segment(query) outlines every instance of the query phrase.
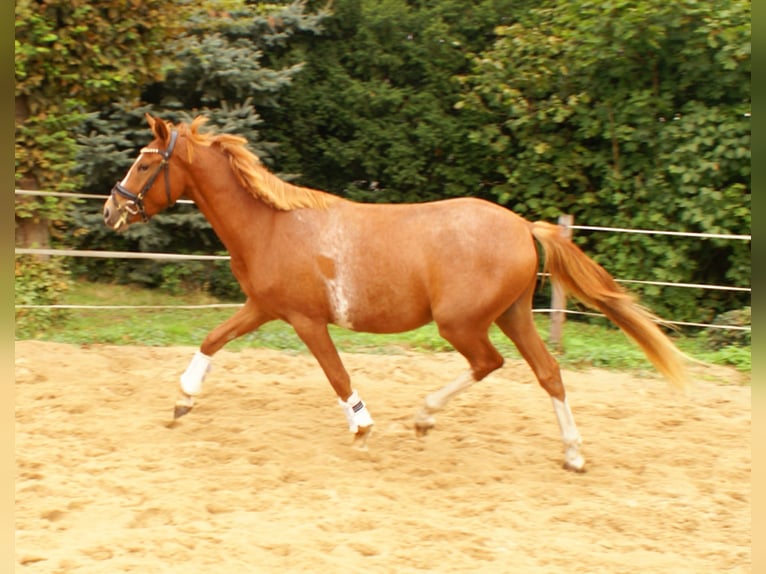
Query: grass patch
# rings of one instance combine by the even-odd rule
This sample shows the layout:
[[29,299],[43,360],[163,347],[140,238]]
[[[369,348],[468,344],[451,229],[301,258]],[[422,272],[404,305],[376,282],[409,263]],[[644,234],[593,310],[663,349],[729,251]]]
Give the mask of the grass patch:
[[[98,344],[165,346],[198,346],[209,331],[232,315],[233,308],[211,308],[207,309],[77,309],[61,312],[54,323],[39,331],[17,333],[17,338],[44,340],[76,344]],[[569,320],[564,327],[564,352],[556,356],[563,366],[574,368],[596,367],[619,370],[648,371],[653,370],[639,348],[606,321],[582,322]],[[219,303],[217,299],[205,293],[189,293],[181,297],[159,291],[128,286],[75,282],[66,294],[63,303],[77,305],[136,305],[153,306],[176,305],[203,305]],[[451,346],[439,336],[435,325],[430,324],[413,331],[392,335],[358,333],[331,326],[331,334],[340,351],[384,354],[400,353],[404,351],[440,352],[451,350]],[[744,373],[751,370],[750,347],[726,347],[716,350],[709,350],[706,334],[672,337],[686,354],[709,363],[733,366]],[[305,347],[290,326],[278,320],[262,326],[259,330],[229,343],[225,348],[232,350],[258,347],[307,353]],[[493,342],[507,359],[521,359],[516,347],[494,326],[490,334]],[[540,334],[547,342],[549,322],[548,315],[541,314],[534,317]]]

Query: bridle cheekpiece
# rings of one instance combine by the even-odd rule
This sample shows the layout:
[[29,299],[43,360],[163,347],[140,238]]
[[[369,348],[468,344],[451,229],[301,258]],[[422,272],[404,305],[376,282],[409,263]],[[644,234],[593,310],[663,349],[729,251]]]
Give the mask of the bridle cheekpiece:
[[111,191],[111,195],[117,194],[129,200],[122,205],[116,204],[121,215],[114,227],[117,229],[123,225],[131,215],[140,214],[143,221],[147,222],[149,218],[146,213],[143,200],[146,194],[152,187],[160,172],[164,170],[165,188],[168,206],[171,207],[171,195],[169,177],[169,160],[174,150],[178,134],[177,130],[172,130],[167,149],[163,150],[156,148],[144,148],[140,150],[140,154],[158,154],[162,156],[162,160],[155,171],[149,178],[138,194],[134,194],[123,186],[121,182],[117,182]]

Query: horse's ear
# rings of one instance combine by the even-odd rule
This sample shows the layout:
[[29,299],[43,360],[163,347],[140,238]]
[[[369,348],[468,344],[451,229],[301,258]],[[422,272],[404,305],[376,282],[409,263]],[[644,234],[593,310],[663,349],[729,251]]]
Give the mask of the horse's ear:
[[155,124],[160,121],[159,118],[153,117],[150,113],[146,112],[145,115],[146,120],[152,130],[154,130]]
[[149,125],[153,132],[156,138],[164,142],[165,142],[169,139],[170,135],[167,125],[164,121],[157,117],[152,116],[148,113],[146,113],[145,116]]

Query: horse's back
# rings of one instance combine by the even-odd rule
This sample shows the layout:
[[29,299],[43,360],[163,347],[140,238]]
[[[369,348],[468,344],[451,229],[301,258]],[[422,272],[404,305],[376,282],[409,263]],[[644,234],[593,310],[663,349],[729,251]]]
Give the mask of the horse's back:
[[473,198],[456,198],[447,200],[415,204],[386,204],[382,205],[354,204],[356,226],[361,232],[357,239],[369,249],[368,254],[376,253],[393,265],[412,254],[412,265],[430,263],[455,274],[460,268],[470,273],[488,265],[493,267],[509,265],[516,267],[537,259],[529,222],[510,210],[484,200]]

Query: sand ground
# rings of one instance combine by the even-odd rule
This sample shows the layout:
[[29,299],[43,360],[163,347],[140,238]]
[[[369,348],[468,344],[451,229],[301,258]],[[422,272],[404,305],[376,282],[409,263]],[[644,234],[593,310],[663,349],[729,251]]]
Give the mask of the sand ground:
[[350,448],[351,436],[328,383],[311,356],[264,350],[218,353],[196,410],[170,426],[178,379],[194,348],[86,347],[26,341],[16,342],[15,423],[16,461],[16,571],[24,573],[237,573],[241,572],[390,573],[636,573],[751,573],[751,393],[738,374],[727,369],[696,369],[694,387],[684,396],[673,393],[661,379],[603,371],[564,372],[570,402],[583,439],[588,472],[580,475],[561,470],[562,450],[550,401],[523,362],[512,362],[452,402],[428,437],[415,437],[411,421],[424,396],[465,370],[464,360],[456,354],[343,355],[357,388],[377,423],[366,452]]

